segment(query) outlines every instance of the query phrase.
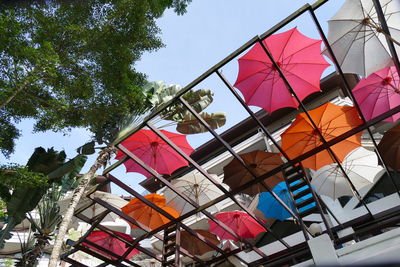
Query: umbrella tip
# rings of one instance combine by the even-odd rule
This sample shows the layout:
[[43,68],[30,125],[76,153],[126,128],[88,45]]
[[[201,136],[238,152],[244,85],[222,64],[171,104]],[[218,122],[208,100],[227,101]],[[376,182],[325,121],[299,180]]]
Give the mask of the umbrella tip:
[[389,76],[385,77],[382,81],[382,85],[389,85],[392,81],[392,77]]
[[368,25],[372,22],[370,22],[370,18],[367,17],[365,18],[361,21],[362,26],[363,25]]
[[253,168],[257,168],[258,165],[256,163],[252,163],[248,165],[250,166],[248,167]]

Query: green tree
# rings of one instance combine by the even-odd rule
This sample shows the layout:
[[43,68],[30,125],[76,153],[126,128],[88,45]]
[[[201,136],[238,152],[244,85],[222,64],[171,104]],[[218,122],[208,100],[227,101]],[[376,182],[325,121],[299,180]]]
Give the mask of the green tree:
[[[0,248],[4,245],[4,241],[10,237],[10,231],[19,223],[26,218],[26,214],[36,208],[38,204],[52,184],[62,184],[62,178],[67,175],[72,179],[80,170],[86,161],[86,156],[82,155],[78,155],[70,160],[66,162],[66,155],[63,151],[59,152],[52,149],[45,150],[41,147],[37,147],[29,159],[26,167],[17,167],[13,164],[11,169],[4,167],[0,170],[0,198],[6,203],[8,220],[6,227],[0,231]],[[32,181],[28,178],[32,176]]]
[[117,123],[130,114],[139,113],[146,108],[146,101],[141,87],[145,84],[145,75],[136,71],[134,65],[140,58],[143,52],[155,50],[163,46],[159,36],[160,30],[156,24],[156,19],[160,17],[167,8],[173,8],[179,14],[185,13],[186,5],[192,0],[87,0],[83,1],[39,0],[25,1],[1,1],[0,6],[0,151],[7,156],[14,151],[15,140],[21,135],[15,123],[25,118],[35,119],[34,131],[66,131],[75,127],[83,127],[93,132],[93,139],[99,143],[111,143],[117,133]]

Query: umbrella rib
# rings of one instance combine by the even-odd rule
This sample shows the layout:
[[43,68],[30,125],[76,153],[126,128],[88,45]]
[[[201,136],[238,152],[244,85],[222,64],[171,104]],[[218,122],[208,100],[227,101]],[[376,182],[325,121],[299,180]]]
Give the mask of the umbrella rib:
[[285,71],[287,72],[303,81],[304,81],[308,84],[312,86],[314,88],[316,87],[308,81],[306,80],[305,80],[296,74],[295,74],[292,72],[288,70]]
[[[320,40],[317,40],[313,39],[316,41],[306,46],[304,46],[300,49],[295,51],[289,55],[288,54],[285,58],[281,58],[283,59],[282,61],[286,59],[291,58],[296,54],[314,45],[316,45],[317,42],[320,42]],[[322,63],[310,63],[312,62],[308,63],[308,64],[324,64]],[[330,65],[327,63],[325,63],[325,65]],[[293,63],[291,64],[295,64],[297,63]],[[303,63],[306,64],[307,64],[307,63]],[[301,64],[303,64],[302,62]]]
[[[283,54],[287,46],[295,31],[293,29],[292,32],[291,32],[289,37],[287,39],[283,47],[279,56],[278,57],[278,61],[281,58],[283,58]],[[268,45],[266,43],[265,41],[265,43],[268,48]],[[274,59],[275,61],[275,58]]]
[[[272,71],[271,71],[262,79],[261,80],[257,86],[255,88],[249,97],[249,100],[252,99],[255,94],[259,89],[262,83],[267,80],[268,77]],[[249,78],[254,75],[258,73],[260,73],[265,74],[261,72],[269,69],[266,68],[262,70],[254,73],[250,76],[250,74],[248,78]],[[244,78],[241,82],[245,80]]]

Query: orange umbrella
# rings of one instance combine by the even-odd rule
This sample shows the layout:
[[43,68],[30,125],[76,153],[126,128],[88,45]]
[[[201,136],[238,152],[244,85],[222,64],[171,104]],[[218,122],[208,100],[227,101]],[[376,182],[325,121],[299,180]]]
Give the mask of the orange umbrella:
[[[167,224],[170,220],[137,198],[133,198],[127,205],[121,208],[122,212],[126,214],[151,229],[155,229],[162,225]],[[166,206],[166,200],[164,196],[153,193],[145,196],[144,197],[148,200],[168,213],[176,218],[180,215],[177,211],[170,207]],[[138,228],[137,226],[130,223],[132,228]]]
[[[309,112],[312,119],[317,126],[324,139],[328,141],[346,132],[362,123],[356,109],[352,107],[338,106],[331,103],[327,103]],[[282,141],[282,148],[290,158],[294,158],[323,144],[317,132],[313,127],[310,121],[307,117],[305,113],[300,113],[291,126],[281,135]],[[361,132],[330,147],[341,163],[348,153],[361,145]],[[309,168],[316,170],[323,166],[333,163],[334,161],[328,151],[324,150],[302,161],[303,166]]]

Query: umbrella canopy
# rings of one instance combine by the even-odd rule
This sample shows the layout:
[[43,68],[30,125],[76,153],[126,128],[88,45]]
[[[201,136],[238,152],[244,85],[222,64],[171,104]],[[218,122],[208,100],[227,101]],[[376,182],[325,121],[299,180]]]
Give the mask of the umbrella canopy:
[[381,156],[387,165],[388,166],[394,170],[400,170],[400,124],[399,124],[386,131],[383,137],[378,145],[378,149],[381,155]]
[[[96,191],[90,196],[93,198],[97,198],[101,199],[116,208],[119,209],[126,205],[128,202],[119,196],[109,193],[100,191]],[[107,210],[106,208],[99,204],[96,203],[91,206],[80,213],[81,214],[89,218],[92,218],[98,215]],[[68,196],[58,202],[60,209],[60,214],[63,215],[67,210],[70,204],[72,197]],[[82,197],[79,201],[76,210],[77,210],[84,206],[89,204],[92,200],[87,197]],[[101,221],[115,221],[118,217],[116,214],[111,212]],[[78,220],[75,216],[74,219]]]
[[[162,225],[167,224],[170,220],[156,211],[140,200],[134,197],[126,206],[122,207],[121,211],[151,229],[155,229]],[[170,207],[166,206],[166,201],[165,197],[154,193],[144,196],[148,200],[168,213],[174,217],[177,218],[179,215],[177,211]],[[130,223],[132,228],[137,228],[137,226]]]
[[[283,164],[282,160],[278,153],[265,152],[260,150],[256,150],[248,153],[241,154],[239,155],[243,160],[247,166],[251,168],[257,176],[263,175],[264,174]],[[223,182],[229,185],[231,189],[235,189],[248,182],[254,180],[253,175],[247,171],[238,160],[234,159],[224,167],[224,178]],[[264,180],[265,184],[272,188],[277,184],[283,181],[282,172],[275,175]],[[243,193],[254,196],[254,195],[267,190],[259,183],[258,183],[245,190],[241,191]]]
[[[253,238],[262,232],[265,232],[265,229],[255,220],[251,216],[244,212],[238,211],[232,211],[230,212],[218,213],[215,217],[230,228],[242,239]],[[212,220],[208,220],[210,228],[210,232],[215,234],[222,239],[230,239],[236,241],[240,241],[222,228]]]
[[[128,250],[129,246],[119,239],[114,237],[106,232],[98,230],[94,230],[86,237],[86,241],[87,240],[114,253],[115,254],[121,256]],[[82,245],[86,246],[99,253],[108,257],[112,259],[118,259],[115,257],[111,256],[105,252],[85,242],[82,242]],[[121,237],[129,242],[133,241],[132,237],[126,234],[115,231],[111,231],[115,234]],[[141,253],[137,249],[133,249],[125,258],[129,260],[132,256]]]
[[[262,192],[259,196],[257,208],[259,210],[264,214],[266,218],[274,218],[280,220],[284,220],[293,216],[273,197],[271,193],[267,192]],[[281,182],[273,188],[273,192],[295,213],[295,206],[285,182]],[[315,203],[311,203],[299,209],[300,212],[308,209],[316,205]],[[297,204],[311,197],[311,193],[296,200]],[[293,192],[295,194],[309,188],[307,185],[298,189]],[[292,184],[298,183],[298,180]]]
[[[381,171],[382,167],[378,166],[378,160],[376,154],[360,146],[348,154],[342,163],[342,166],[349,178],[357,190],[358,190],[365,186],[373,183],[377,173]],[[334,199],[343,196],[348,195],[352,196],[353,194],[352,190],[347,180],[337,164],[330,164],[332,165],[327,165],[321,168],[312,174],[312,179],[311,183],[319,194],[328,196]]]
[[[326,141],[328,141],[348,131],[362,123],[357,111],[354,107],[338,106],[331,103],[327,103],[315,109],[308,112]],[[282,148],[290,158],[294,158],[306,152],[323,144],[317,132],[312,125],[305,113],[300,113],[290,127],[281,135],[282,141]],[[345,158],[348,153],[361,145],[361,132],[360,132],[330,147],[338,158],[340,162]],[[304,167],[316,170],[326,165],[333,163],[334,161],[328,151],[324,150],[302,161]]]
[[[328,22],[329,27],[328,40],[343,72],[348,73],[355,73],[365,77],[378,70],[392,65],[391,55],[389,51],[385,36],[382,31],[374,5],[372,0],[347,0],[340,9]],[[381,5],[391,34],[394,40],[400,40],[400,2],[393,0],[380,0]],[[400,47],[395,45],[398,55],[400,52]],[[329,53],[326,50],[324,53],[329,57]]]
[[[158,172],[160,174],[170,174],[177,169],[181,167],[188,166],[188,162],[182,157],[172,148],[151,130],[141,129],[122,142],[122,145],[148,165]],[[187,141],[186,136],[181,134],[174,133],[164,130],[160,130],[163,134],[182,150],[185,154],[190,155],[194,150]],[[129,160],[123,163],[126,166],[127,172],[137,172],[151,178],[151,174],[146,171],[142,167],[132,160]],[[125,155],[122,151],[118,151],[116,158],[117,160],[122,159]]]
[[[366,120],[369,120],[378,116],[396,107],[400,104],[400,82],[396,67],[393,66],[385,68],[373,73],[366,78],[360,81],[353,90],[354,97],[359,105]],[[384,120],[388,122],[395,122],[400,118],[400,114],[398,113]]]
[[[321,41],[309,38],[300,33],[296,27],[288,31],[270,36],[262,42],[267,48],[282,71],[291,86],[301,101],[311,93],[320,91],[320,79],[323,72],[329,65],[321,54]],[[259,43],[257,43],[252,49],[239,59],[239,71],[237,79],[234,86],[241,91],[245,99],[246,104],[261,107],[269,113],[281,108],[288,107],[298,108],[298,104],[287,88],[283,80]]]
[[[172,183],[174,186],[176,188],[199,205],[203,205],[216,198],[222,195],[223,193],[222,191],[203,175],[200,173],[190,173],[180,178],[173,180]],[[175,209],[181,214],[183,214],[193,209],[193,206],[185,200],[178,196],[175,192],[168,188],[164,191],[164,195],[167,200],[167,205]],[[217,175],[211,174],[214,179],[218,179]]]
[[[214,249],[200,240],[196,237],[185,231],[182,231],[181,234],[180,245],[190,253],[193,255],[202,255],[206,253],[214,250]],[[221,243],[220,242],[217,236],[213,234],[206,230],[196,229],[194,231],[203,236],[205,240],[206,240],[216,246],[217,246]]]

